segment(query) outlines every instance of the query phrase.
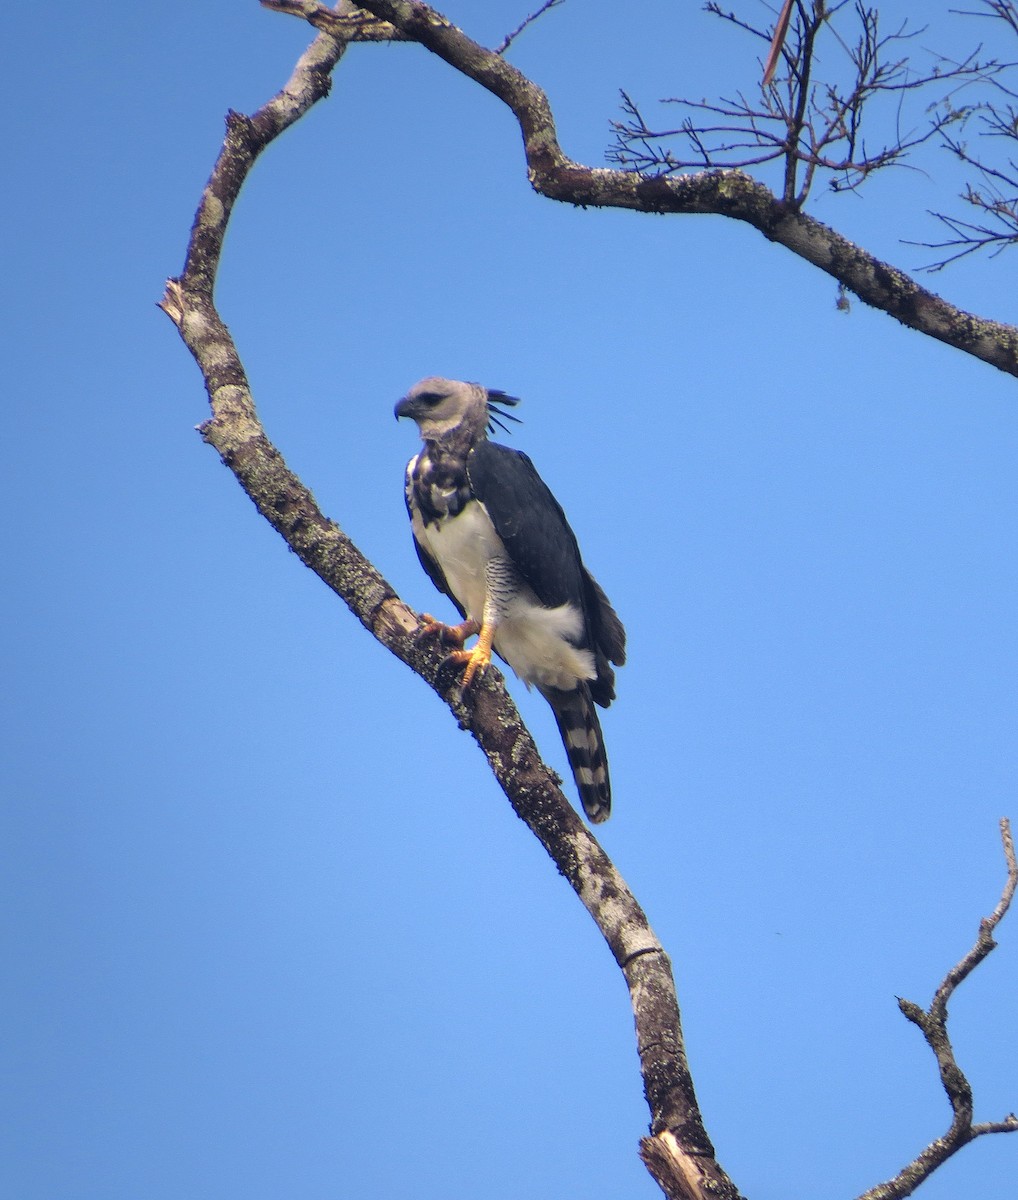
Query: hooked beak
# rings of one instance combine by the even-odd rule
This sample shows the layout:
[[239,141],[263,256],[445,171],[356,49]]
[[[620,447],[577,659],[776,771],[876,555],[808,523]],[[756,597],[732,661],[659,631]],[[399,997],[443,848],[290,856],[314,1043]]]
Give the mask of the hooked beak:
[[414,417],[414,403],[409,397],[405,396],[397,402],[394,410],[394,414],[397,421],[402,417]]

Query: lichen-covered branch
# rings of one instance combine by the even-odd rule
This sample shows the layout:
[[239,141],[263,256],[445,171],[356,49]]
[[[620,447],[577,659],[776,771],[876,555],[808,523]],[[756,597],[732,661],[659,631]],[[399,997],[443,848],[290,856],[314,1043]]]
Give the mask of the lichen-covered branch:
[[643,175],[637,171],[587,167],[568,158],[559,144],[553,115],[545,93],[500,55],[479,45],[430,6],[414,0],[364,0],[363,7],[385,20],[503,101],[514,112],[522,132],[530,183],[543,196],[577,205],[624,208],[651,213],[712,213],[744,222],[825,272],[868,304],[885,312],[907,326],[954,347],[1012,375],[1018,376],[1018,328],[961,310],[811,216],[782,202],[767,187],[738,170],[708,170],[684,176]]
[[412,40],[388,22],[375,18],[372,14],[349,3],[330,9],[312,0],[260,0],[261,6],[283,14],[300,17],[322,32],[328,34],[344,45],[353,42],[383,42]]
[[[294,476],[260,424],[238,350],[215,307],[214,289],[227,223],[241,187],[260,152],[329,91],[330,75],[350,40],[362,40],[365,24],[343,10],[314,21],[326,29],[303,55],[286,86],[253,116],[229,113],[225,140],[198,206],[182,275],[168,281],[161,307],[173,321],[203,373],[212,414],[201,430],[261,513],[302,560],[345,602],[364,627],[419,675],[444,699],[456,721],[476,739],[513,807],[539,839],[598,925],[623,973],[631,995],[644,1088],[651,1115],[651,1134],[643,1146],[658,1146],[663,1165],[653,1171],[669,1197],[679,1200],[737,1200],[737,1192],[717,1162],[698,1110],[686,1056],[670,962],[639,905],[602,848],[565,799],[554,774],[545,766],[497,671],[492,669],[464,695],[434,641],[416,638],[420,620],[338,526],[320,511],[311,492]],[[270,0],[267,6],[290,11],[300,6],[299,0]]]
[[898,1200],[909,1195],[952,1155],[977,1137],[992,1133],[1018,1132],[1018,1116],[1012,1113],[997,1121],[975,1124],[972,1087],[957,1062],[948,1033],[948,1004],[955,990],[995,947],[994,931],[1008,910],[1018,887],[1018,865],[1009,820],[1002,819],[1001,834],[1008,875],[998,903],[992,914],[980,922],[977,938],[972,948],[947,974],[937,989],[929,1008],[925,1010],[912,1001],[898,998],[899,1007],[904,1016],[919,1028],[936,1059],[941,1082],[952,1109],[952,1122],[947,1132],[933,1141],[894,1178],[866,1192],[858,1200]]

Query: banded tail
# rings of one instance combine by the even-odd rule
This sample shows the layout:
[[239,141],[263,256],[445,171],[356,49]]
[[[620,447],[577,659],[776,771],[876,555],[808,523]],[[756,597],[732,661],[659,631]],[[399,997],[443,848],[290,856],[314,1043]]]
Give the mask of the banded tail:
[[588,685],[582,682],[575,690],[540,689],[552,708],[586,815],[592,823],[601,823],[609,818],[611,807],[611,791],[607,760],[601,729]]

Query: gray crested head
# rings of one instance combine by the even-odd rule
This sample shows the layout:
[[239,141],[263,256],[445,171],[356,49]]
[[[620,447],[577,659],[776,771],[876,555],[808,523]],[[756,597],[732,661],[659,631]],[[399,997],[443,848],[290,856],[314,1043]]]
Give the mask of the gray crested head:
[[416,383],[396,405],[394,410],[396,418],[409,417],[415,421],[423,438],[430,441],[440,439],[455,430],[467,430],[472,440],[483,437],[486,431],[491,432],[495,423],[505,430],[502,419],[519,420],[503,410],[502,406],[514,406],[519,400],[500,391],[486,389],[480,384],[446,379],[442,377],[428,377]]

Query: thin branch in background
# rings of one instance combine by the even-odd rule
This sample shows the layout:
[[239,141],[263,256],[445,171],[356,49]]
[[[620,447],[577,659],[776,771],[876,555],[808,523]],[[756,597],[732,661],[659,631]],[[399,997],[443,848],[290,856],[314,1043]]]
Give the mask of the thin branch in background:
[[985,251],[993,258],[1018,243],[1018,164],[1009,159],[1007,170],[991,166],[971,154],[964,143],[957,139],[945,137],[944,144],[960,161],[977,170],[982,180],[981,185],[966,184],[960,198],[982,214],[983,220],[966,220],[958,216],[937,211],[930,214],[952,235],[940,241],[909,242],[927,249],[949,252],[923,267],[928,271],[935,272],[976,252]]
[[[623,119],[612,123],[616,144],[607,152],[610,160],[645,174],[666,175],[690,169],[743,169],[773,162],[782,164],[782,201],[799,209],[808,197],[819,172],[827,175],[832,191],[857,190],[875,171],[904,164],[910,152],[937,136],[971,112],[952,103],[961,86],[994,80],[1008,64],[979,57],[977,50],[956,63],[939,56],[926,71],[916,71],[906,50],[918,33],[903,23],[888,35],[881,31],[877,10],[854,0],[855,37],[846,38],[835,21],[850,4],[799,0],[784,5],[773,34],[710,1],[706,11],[770,46],[759,98],[751,100],[742,93],[712,101],[676,97],[663,101],[686,110],[677,127],[653,129],[627,94],[623,96]],[[932,85],[939,90],[938,101],[911,130],[902,126],[902,100]],[[884,110],[889,99],[896,105],[891,120],[893,136],[874,148],[864,134],[873,123],[868,114],[877,101]],[[835,47],[840,53],[826,56],[824,77],[819,77],[818,45]],[[724,124],[705,122],[701,113],[727,118]]]
[[[977,178],[966,181],[960,193],[960,199],[976,211],[977,217],[967,219],[943,211],[930,211],[931,215],[949,235],[941,240],[913,241],[906,243],[946,253],[924,266],[924,270],[935,272],[976,252],[986,251],[992,259],[1009,247],[1018,244],[1018,162],[1010,156],[1002,163],[994,159],[1000,145],[1011,143],[1013,156],[1018,138],[1018,105],[1018,92],[1007,86],[998,73],[987,80],[991,87],[990,98],[969,107],[940,129],[942,147],[965,167],[975,172]],[[985,0],[983,11],[957,10],[962,15],[1002,21],[1012,34],[1018,35],[1018,8],[1012,0]],[[978,146],[988,148],[985,155]]]
[[[989,225],[966,221],[961,218],[939,213],[931,213],[953,236],[938,242],[927,242],[911,241],[904,243],[931,250],[951,251],[942,257],[926,264],[922,269],[931,273],[936,272],[978,251],[987,251],[990,258],[995,258],[1004,250],[1018,242],[1018,221],[1011,230],[994,228]],[[961,197],[982,208],[983,202],[980,197],[974,197],[967,188]]]
[[495,49],[494,53],[500,56],[505,54],[514,40],[530,25],[548,11],[564,2],[564,0],[546,0],[541,6],[527,17],[517,28],[507,35],[501,44]]
[[994,932],[1008,911],[1018,886],[1018,866],[1010,823],[1005,817],[1000,825],[1007,875],[1000,898],[992,914],[982,920],[972,949],[950,969],[938,987],[927,1011],[911,1001],[899,997],[898,1004],[903,1015],[919,1028],[936,1059],[942,1085],[952,1108],[952,1122],[947,1132],[933,1141],[894,1178],[864,1193],[858,1200],[896,1200],[909,1195],[951,1156],[974,1139],[988,1134],[1018,1132],[1018,1116],[1012,1113],[997,1121],[973,1124],[973,1089],[958,1064],[947,1031],[948,1005],[956,989],[995,948]]
[[985,11],[952,9],[951,12],[958,15],[987,18],[996,18],[1002,20],[1011,27],[1014,32],[1018,35],[1018,12],[1012,0],[983,0]]

